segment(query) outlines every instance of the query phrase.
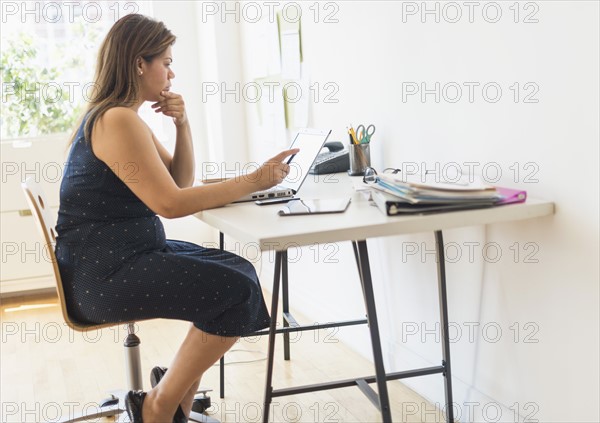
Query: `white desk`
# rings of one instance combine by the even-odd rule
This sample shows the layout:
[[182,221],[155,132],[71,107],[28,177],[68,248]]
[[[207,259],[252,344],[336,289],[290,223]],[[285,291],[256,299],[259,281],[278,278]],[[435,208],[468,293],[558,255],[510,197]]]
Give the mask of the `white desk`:
[[460,211],[427,215],[399,216],[387,217],[363,198],[361,194],[354,191],[350,177],[344,174],[332,174],[318,177],[310,174],[299,192],[302,199],[333,197],[343,197],[352,196],[352,201],[346,213],[316,216],[278,216],[276,212],[282,205],[257,206],[253,203],[232,204],[222,208],[204,211],[194,215],[204,222],[240,241],[257,244],[263,250],[284,250],[286,245],[295,246],[372,238],[376,237],[432,231],[540,217],[552,214],[554,209],[554,203],[532,199],[523,204],[476,210]]
[[[362,194],[354,191],[350,177],[344,174],[319,176],[309,175],[299,193],[303,199],[341,197],[352,196],[352,201],[346,213],[314,216],[278,216],[277,211],[282,205],[257,206],[253,203],[234,204],[221,208],[199,212],[195,216],[206,223],[241,242],[253,243],[263,250],[275,250],[276,254],[271,313],[273,317],[269,331],[269,345],[263,421],[268,422],[269,406],[273,397],[351,386],[358,386],[381,411],[384,422],[392,422],[386,380],[442,373],[445,379],[447,422],[453,422],[451,374],[444,252],[442,230],[461,227],[542,217],[554,214],[554,206],[552,202],[528,199],[527,203],[475,210],[458,211],[435,214],[387,217],[367,201]],[[368,321],[375,362],[375,375],[359,378],[291,388],[273,390],[272,379],[275,333],[285,333],[285,356],[289,358],[289,332],[308,329],[300,327],[290,315],[287,294],[287,248],[329,242],[352,241],[366,304]],[[384,370],[366,240],[370,238],[430,231],[435,232],[438,271],[440,318],[443,341],[442,349],[443,357],[441,365],[432,367],[388,374]],[[279,298],[280,277],[283,277],[283,300],[284,328],[276,330],[276,320]],[[377,382],[379,395],[367,384]],[[341,325],[359,324],[367,322],[356,320]]]

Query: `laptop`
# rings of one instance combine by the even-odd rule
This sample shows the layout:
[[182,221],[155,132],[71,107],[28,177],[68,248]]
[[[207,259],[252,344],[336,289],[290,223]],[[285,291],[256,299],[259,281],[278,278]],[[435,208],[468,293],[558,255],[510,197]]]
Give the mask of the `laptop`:
[[290,157],[287,162],[290,166],[290,172],[281,183],[267,190],[254,192],[235,201],[236,202],[243,202],[275,198],[292,197],[297,193],[309,173],[310,169],[331,133],[331,130],[322,130],[309,128],[300,130],[289,148],[300,148],[298,153]]

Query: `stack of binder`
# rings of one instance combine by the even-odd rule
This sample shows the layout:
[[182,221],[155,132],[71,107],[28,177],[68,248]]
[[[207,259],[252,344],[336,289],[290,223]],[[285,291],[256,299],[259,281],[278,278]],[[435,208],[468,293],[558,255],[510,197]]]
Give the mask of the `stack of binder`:
[[393,215],[411,213],[422,213],[481,208],[526,201],[526,191],[495,187],[484,183],[480,180],[469,180],[463,176],[459,180],[450,182],[441,182],[436,180],[433,174],[430,179],[415,177],[408,179],[398,175],[383,174],[377,177],[376,182],[372,185],[372,198],[380,210],[387,215]]

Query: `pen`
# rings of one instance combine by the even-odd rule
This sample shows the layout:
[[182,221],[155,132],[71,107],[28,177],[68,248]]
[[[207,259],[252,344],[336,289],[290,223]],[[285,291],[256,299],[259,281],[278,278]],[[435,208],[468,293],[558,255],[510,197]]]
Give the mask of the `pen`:
[[351,125],[349,129],[349,134],[350,134],[354,144],[359,144],[358,140],[357,139],[356,134],[353,127]]
[[346,129],[347,127],[347,132],[349,136],[350,144],[355,144],[354,140],[352,136],[352,134],[349,127],[347,125]]

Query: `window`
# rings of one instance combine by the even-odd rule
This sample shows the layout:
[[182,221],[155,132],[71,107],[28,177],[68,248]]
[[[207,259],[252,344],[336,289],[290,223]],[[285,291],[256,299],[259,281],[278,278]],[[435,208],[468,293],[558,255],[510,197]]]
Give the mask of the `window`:
[[152,16],[150,2],[130,1],[76,1],[68,2],[46,1],[2,1],[2,28],[0,67],[2,82],[2,100],[0,113],[1,139],[28,136],[41,136],[56,133],[71,133],[85,107],[85,102],[91,92],[98,49],[109,28],[121,17],[129,13],[141,13]]

